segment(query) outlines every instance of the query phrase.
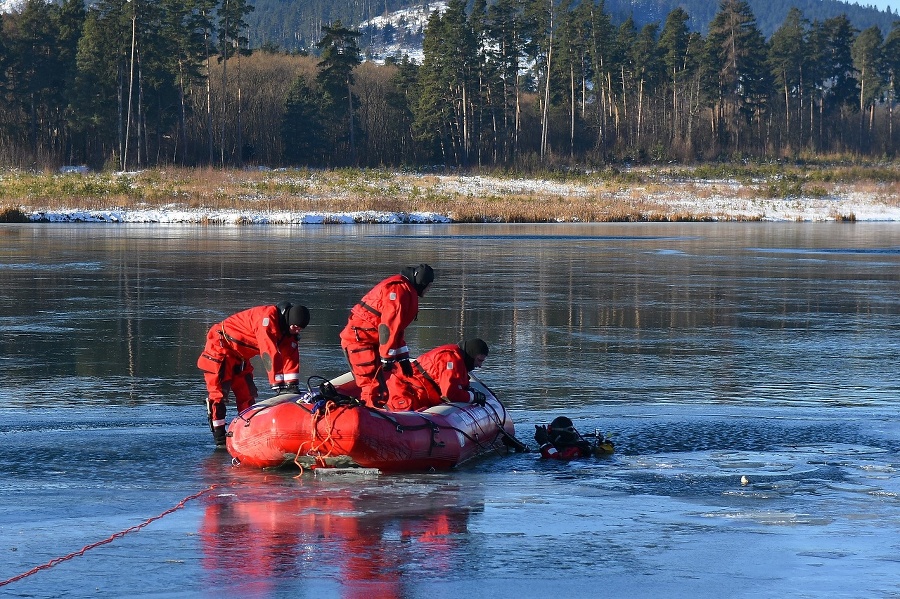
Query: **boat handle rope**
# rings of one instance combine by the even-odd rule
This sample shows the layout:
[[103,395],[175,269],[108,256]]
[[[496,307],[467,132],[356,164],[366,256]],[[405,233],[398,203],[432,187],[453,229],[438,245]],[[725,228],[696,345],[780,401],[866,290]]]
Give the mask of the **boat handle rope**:
[[[489,447],[482,443],[476,436],[474,437],[463,430],[452,426],[440,425],[430,420],[422,414],[418,414],[428,424],[419,425],[415,426],[403,425],[382,411],[366,406],[370,411],[394,424],[398,432],[413,431],[430,428],[435,435],[442,429],[450,430],[456,432],[483,449],[487,449]],[[433,446],[438,445],[433,442]]]
[[[273,406],[269,405],[265,405],[261,404],[255,404],[251,406],[238,415],[237,418],[243,421],[245,427],[249,426],[251,420],[266,409]],[[308,408],[298,400],[298,401],[293,402],[304,410],[311,414],[314,412]],[[254,411],[245,417],[244,414],[252,410]],[[279,403],[274,405],[280,405]]]
[[196,499],[219,487],[228,485],[214,484],[181,500],[174,506],[153,517],[149,518],[138,524],[113,534],[105,539],[86,545],[79,550],[51,560],[30,570],[0,582],[0,587],[10,584],[74,558],[83,555],[88,551],[109,543],[132,532],[136,532],[154,522],[184,507],[188,502]]
[[469,373],[470,378],[484,387],[494,398],[503,410],[504,414],[502,421],[494,406],[490,404],[490,408],[493,413],[494,419],[499,428],[498,433],[498,438],[502,436],[513,444],[513,447],[519,452],[527,452],[531,450],[528,446],[512,434],[505,430],[505,424],[508,413],[506,406],[500,400],[496,393],[482,381],[472,373]]

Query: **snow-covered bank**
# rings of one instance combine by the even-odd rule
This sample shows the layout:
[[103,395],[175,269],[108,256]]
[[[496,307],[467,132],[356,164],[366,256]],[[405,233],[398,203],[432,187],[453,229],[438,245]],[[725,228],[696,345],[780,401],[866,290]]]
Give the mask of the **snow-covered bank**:
[[[483,221],[504,222],[504,214],[514,214],[514,222],[526,222],[532,217],[559,222],[584,222],[589,219],[603,220],[762,221],[822,222],[831,221],[867,221],[900,222],[900,187],[896,184],[838,184],[815,187],[815,196],[772,197],[764,192],[765,182],[745,183],[733,180],[691,180],[657,179],[638,184],[553,181],[531,178],[505,178],[474,175],[421,175],[372,173],[360,172],[357,179],[330,184],[318,171],[299,178],[296,174],[268,173],[266,182],[245,183],[230,195],[222,195],[238,208],[188,207],[178,201],[186,192],[172,192],[163,203],[136,203],[125,208],[93,209],[74,207],[48,208],[37,203],[20,209],[33,222],[83,222],[246,225],[251,224],[277,224],[306,225],[373,223],[400,224],[472,222],[474,213]],[[348,206],[390,206],[389,210],[368,209],[345,211],[341,208]],[[517,208],[530,205],[539,207],[531,212]],[[441,207],[444,211],[411,209]]]
[[702,197],[687,197],[677,192],[655,200],[661,200],[673,210],[703,214],[720,215],[719,220],[740,220],[749,219],[767,221],[823,222],[840,220],[900,222],[900,197],[888,194],[844,190],[823,197],[747,198],[739,196],[737,184],[733,184],[734,193],[730,194],[721,190],[713,194]]
[[122,209],[96,210],[66,209],[50,211],[39,211],[28,214],[30,219],[37,222],[149,223],[172,224],[214,224],[237,225],[260,224],[287,224],[298,225],[371,223],[398,224],[448,223],[453,222],[448,217],[434,213],[411,213],[413,214],[367,211],[340,213],[308,213],[277,211],[270,212],[256,211],[185,209],[174,207],[170,209]]

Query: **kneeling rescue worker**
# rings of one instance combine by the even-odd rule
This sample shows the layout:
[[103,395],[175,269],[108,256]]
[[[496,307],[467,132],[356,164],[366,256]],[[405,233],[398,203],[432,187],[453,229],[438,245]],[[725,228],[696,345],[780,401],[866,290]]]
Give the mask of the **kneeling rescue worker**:
[[395,411],[418,411],[447,402],[466,402],[484,406],[486,399],[484,392],[471,389],[469,374],[473,369],[481,367],[489,352],[487,344],[481,338],[474,338],[455,344],[442,345],[431,350],[411,361],[413,375],[394,373],[386,380],[389,392],[388,409]]
[[206,402],[209,424],[217,446],[224,446],[226,441],[226,401],[229,391],[233,392],[238,413],[251,406],[259,395],[253,379],[253,368],[249,359],[259,355],[267,372],[272,389],[277,393],[298,392],[300,365],[298,342],[299,333],[309,324],[310,312],[305,306],[289,302],[283,302],[276,305],[259,306],[239,312],[212,326],[208,332],[206,345],[197,362],[198,368],[203,371],[208,393]]

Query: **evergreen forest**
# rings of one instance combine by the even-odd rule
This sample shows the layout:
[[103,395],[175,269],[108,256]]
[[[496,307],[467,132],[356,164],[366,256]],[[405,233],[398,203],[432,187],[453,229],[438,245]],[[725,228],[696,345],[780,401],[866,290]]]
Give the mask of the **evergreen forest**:
[[0,44],[0,166],[40,169],[83,164],[95,169],[133,169],[153,166],[482,167],[512,169],[602,165],[622,161],[648,162],[827,157],[894,158],[900,135],[897,94],[900,89],[900,19],[886,33],[879,24],[858,29],[846,14],[819,19],[793,6],[768,36],[746,0],[721,0],[708,23],[699,30],[686,10],[678,6],[651,23],[615,19],[602,0],[450,0],[444,12],[432,12],[424,30],[422,63],[398,56],[381,64],[363,60],[359,32],[337,20],[322,24],[319,37],[307,51],[289,51],[274,44],[252,45],[247,22],[255,7],[244,0],[100,0],[86,8],[82,0],[26,0],[18,10],[2,16]]
[[[294,0],[250,0],[255,10],[247,16],[248,34],[254,47],[275,46],[291,51],[309,50],[320,39],[322,26],[340,20],[346,24],[359,24],[362,35],[359,42],[363,48],[378,43],[378,38],[383,32],[367,26],[367,22],[406,9],[417,8],[428,14],[444,4],[445,0]],[[811,21],[821,21],[843,14],[860,30],[876,25],[887,35],[898,15],[890,11],[881,11],[865,2],[833,0],[748,0],[749,6],[757,16],[759,27],[766,38],[770,37],[783,21],[791,8],[797,8]],[[617,26],[631,17],[639,27],[654,22],[663,22],[670,12],[679,7],[689,14],[688,28],[705,34],[717,10],[718,2],[707,0],[604,0],[603,9]],[[467,0],[470,8],[475,0]]]

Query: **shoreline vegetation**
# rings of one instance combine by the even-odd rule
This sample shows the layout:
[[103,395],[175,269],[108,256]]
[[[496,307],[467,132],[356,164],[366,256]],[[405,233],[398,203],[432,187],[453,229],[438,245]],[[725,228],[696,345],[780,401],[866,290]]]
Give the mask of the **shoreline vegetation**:
[[[727,164],[691,166],[624,167],[590,171],[555,171],[521,174],[505,172],[406,171],[391,169],[257,169],[161,168],[130,172],[89,172],[80,168],[62,169],[70,172],[31,172],[16,170],[0,171],[0,222],[102,221],[101,213],[115,213],[109,222],[194,222],[200,224],[270,224],[356,222],[548,223],[555,222],[733,222],[770,220],[819,221],[900,220],[900,194],[900,162],[816,166]],[[144,221],[127,218],[130,213],[143,215]],[[65,219],[49,215],[69,214]]]

